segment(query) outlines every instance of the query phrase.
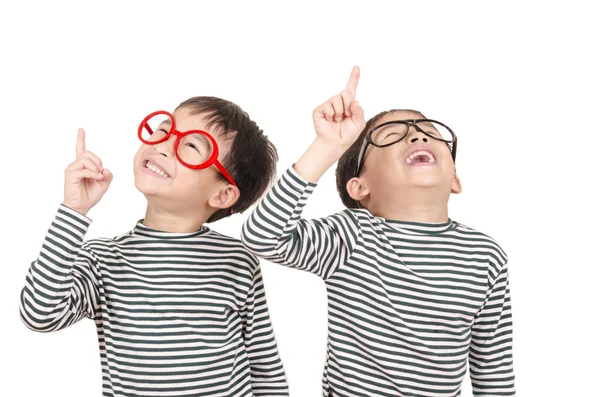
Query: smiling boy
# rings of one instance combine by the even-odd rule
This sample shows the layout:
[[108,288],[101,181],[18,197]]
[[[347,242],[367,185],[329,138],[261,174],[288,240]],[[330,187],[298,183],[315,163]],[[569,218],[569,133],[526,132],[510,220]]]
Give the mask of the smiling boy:
[[[474,395],[479,396],[511,396],[515,393],[512,360],[512,319],[506,255],[494,239],[448,218],[449,194],[461,192],[461,183],[455,172],[456,136],[445,124],[425,118],[421,113],[409,110],[396,110],[381,113],[365,123],[363,112],[355,98],[360,71],[354,68],[346,89],[315,109],[313,119],[317,137],[300,159],[288,169],[254,211],[243,227],[241,240],[254,253],[274,262],[315,273],[325,281],[328,297],[328,337],[326,361],[323,376],[323,396],[393,396],[452,397],[461,395],[461,385],[469,363]],[[321,219],[305,220],[300,216],[319,179],[337,161],[337,189],[347,210]]]
[[205,224],[245,210],[259,198],[275,175],[277,155],[275,149],[253,120],[236,104],[215,97],[194,97],[180,104],[173,114],[163,111],[153,113],[141,122],[137,132],[142,144],[134,159],[135,185],[147,198],[146,214],[131,231],[113,238],[83,240],[91,222],[86,214],[100,200],[112,182],[112,174],[97,156],[86,150],[84,130],[79,131],[75,160],[65,171],[64,199],[48,232],[37,260],[32,263],[21,296],[21,319],[31,330],[46,332],[63,329],[87,317],[96,323],[101,360],[104,396],[288,396],[288,386],[271,325],[259,263],[256,257],[246,251],[239,241],[212,231]]

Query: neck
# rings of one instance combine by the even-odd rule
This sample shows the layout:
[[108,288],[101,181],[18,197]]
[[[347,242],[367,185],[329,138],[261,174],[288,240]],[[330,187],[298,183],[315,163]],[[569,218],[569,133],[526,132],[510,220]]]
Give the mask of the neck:
[[167,205],[160,205],[156,203],[152,203],[148,202],[143,224],[151,229],[173,233],[192,233],[198,231],[210,216],[206,211],[187,211],[185,210],[173,211],[173,204]]
[[372,200],[366,203],[366,208],[375,216],[381,217],[392,220],[423,223],[444,223],[448,221],[448,203],[449,195],[440,196],[429,191],[420,189],[402,193],[401,201],[396,197],[385,197],[381,200],[376,202]]

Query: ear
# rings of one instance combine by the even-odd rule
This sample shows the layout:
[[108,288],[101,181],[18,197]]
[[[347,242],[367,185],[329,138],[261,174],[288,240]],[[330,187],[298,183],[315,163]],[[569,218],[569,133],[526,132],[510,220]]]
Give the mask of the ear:
[[354,177],[347,182],[346,188],[347,192],[352,199],[359,202],[368,196],[370,192],[368,188],[360,178],[361,177]]
[[208,200],[209,206],[216,209],[223,209],[232,207],[238,200],[240,196],[240,190],[235,186],[228,184],[217,191],[215,195]]
[[453,177],[453,181],[451,189],[451,193],[457,194],[461,193],[462,189],[462,187],[460,179],[456,173],[455,173]]

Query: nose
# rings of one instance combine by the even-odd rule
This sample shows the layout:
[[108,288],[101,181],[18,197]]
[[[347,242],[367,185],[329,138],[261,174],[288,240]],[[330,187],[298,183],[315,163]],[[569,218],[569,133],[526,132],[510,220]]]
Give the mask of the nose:
[[158,154],[168,158],[172,157],[174,152],[174,147],[176,140],[176,136],[172,135],[166,141],[153,145],[153,148]]
[[408,132],[407,134],[407,138],[406,138],[409,143],[416,143],[420,140],[423,142],[429,142],[429,138],[417,124],[411,123],[409,126]]

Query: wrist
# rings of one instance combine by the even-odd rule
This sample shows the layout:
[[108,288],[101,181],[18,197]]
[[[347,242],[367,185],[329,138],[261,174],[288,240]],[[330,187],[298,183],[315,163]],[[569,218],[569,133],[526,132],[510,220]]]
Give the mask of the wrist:
[[87,217],[87,215],[89,211],[89,209],[85,210],[87,209],[80,208],[69,203],[65,201],[63,201],[62,205],[82,215]]
[[316,138],[299,160],[294,164],[294,170],[303,178],[307,181],[315,184],[325,172],[342,156],[349,146],[332,143]]
[[337,143],[325,140],[321,138],[316,137],[311,146],[314,146],[324,154],[330,157],[335,157],[336,161],[347,151],[352,144]]

